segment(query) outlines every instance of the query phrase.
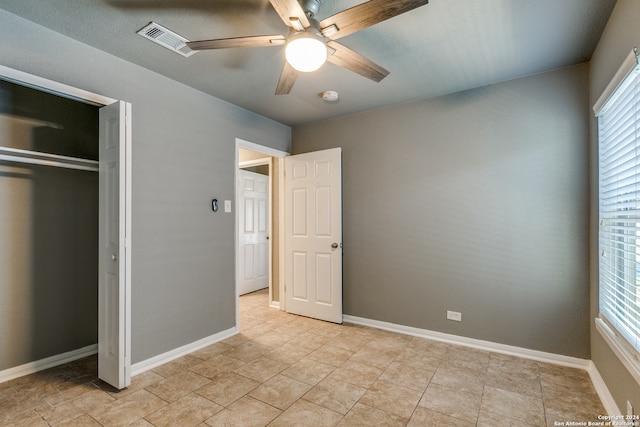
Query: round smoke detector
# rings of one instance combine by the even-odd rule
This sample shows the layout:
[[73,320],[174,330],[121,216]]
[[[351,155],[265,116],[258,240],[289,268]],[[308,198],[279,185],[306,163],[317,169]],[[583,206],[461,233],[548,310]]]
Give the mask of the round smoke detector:
[[323,92],[322,95],[323,100],[327,101],[328,102],[336,102],[339,98],[339,93],[335,91],[329,90]]

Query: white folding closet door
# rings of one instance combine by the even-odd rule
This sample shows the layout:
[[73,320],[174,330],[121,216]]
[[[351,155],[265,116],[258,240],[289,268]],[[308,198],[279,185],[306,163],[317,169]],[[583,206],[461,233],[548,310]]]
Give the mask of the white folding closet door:
[[130,316],[127,309],[128,290],[126,272],[127,249],[126,244],[126,168],[126,145],[130,129],[127,128],[127,111],[130,105],[120,101],[100,109],[99,140],[100,174],[99,267],[98,348],[98,377],[118,389],[126,388],[130,383]]

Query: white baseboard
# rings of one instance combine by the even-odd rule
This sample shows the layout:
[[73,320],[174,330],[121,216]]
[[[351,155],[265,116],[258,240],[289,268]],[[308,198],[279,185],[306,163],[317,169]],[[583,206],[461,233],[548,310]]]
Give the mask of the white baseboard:
[[271,301],[269,305],[272,308],[280,310],[280,302],[276,301]]
[[[586,370],[609,416],[622,414],[593,362],[589,360],[560,355],[464,337],[433,331],[348,315],[343,315],[343,322],[429,339],[436,341],[525,358],[532,360]],[[0,383],[34,373],[98,353],[98,343],[86,347],[0,371]],[[237,334],[239,331],[237,326],[146,360],[132,365],[132,377],[188,354]]]
[[343,321],[351,323],[399,333],[414,336],[430,339],[436,341],[457,345],[503,354],[510,355],[532,360],[575,368],[588,370],[592,363],[590,360],[555,354],[513,346],[433,331],[385,322],[357,317],[348,315],[343,315]]
[[343,321],[355,324],[428,339],[436,341],[514,356],[537,361],[586,370],[605,409],[609,415],[620,415],[621,413],[594,363],[590,360],[577,358],[518,347],[464,337],[401,325],[347,315],[343,315]]
[[619,415],[623,414],[618,407],[615,401],[609,391],[595,364],[591,362],[589,367],[587,370],[589,374],[590,378],[599,397],[608,415]]
[[31,374],[89,356],[97,354],[98,350],[98,344],[94,344],[79,349],[52,356],[32,362],[27,363],[19,366],[0,371],[0,383]]
[[132,376],[135,376],[161,365],[198,350],[237,334],[239,331],[237,327],[234,327],[229,329],[172,350],[168,352],[161,354],[140,362],[131,365]]

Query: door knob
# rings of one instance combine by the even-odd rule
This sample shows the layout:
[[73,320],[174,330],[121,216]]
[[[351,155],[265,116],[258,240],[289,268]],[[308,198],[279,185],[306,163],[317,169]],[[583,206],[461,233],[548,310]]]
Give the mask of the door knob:
[[331,247],[332,249],[336,249],[340,246],[337,242],[333,242],[335,243],[332,243]]
[[114,263],[117,259],[117,256],[114,254],[112,254],[111,258]]

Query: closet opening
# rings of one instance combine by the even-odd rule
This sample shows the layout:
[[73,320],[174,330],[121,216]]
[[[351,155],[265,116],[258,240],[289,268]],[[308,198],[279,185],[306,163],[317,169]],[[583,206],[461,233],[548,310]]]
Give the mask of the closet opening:
[[[11,271],[0,284],[0,339],[4,344],[0,352],[0,383],[98,353],[98,378],[118,389],[126,388],[131,383],[131,323],[132,123],[131,104],[0,65],[0,167],[0,176],[5,178],[0,184],[0,227],[5,247],[0,246],[0,268]],[[99,244],[85,243],[94,252],[81,250],[74,246],[73,235],[94,238]],[[59,181],[64,172],[87,172],[88,176],[62,180],[63,185],[47,187]],[[97,193],[85,194],[75,187],[81,182],[94,189],[97,174]],[[51,284],[75,284],[74,293],[67,294]],[[61,338],[42,331],[66,331],[70,329],[74,332]],[[76,228],[74,234],[55,222],[55,217]],[[92,218],[86,230],[76,227],[86,218]],[[44,205],[44,201],[55,201],[58,207]],[[72,307],[68,312],[60,310],[59,306]],[[74,349],[62,353],[67,346]],[[97,197],[97,215],[94,201]],[[86,342],[91,344],[78,348]]]
[[0,269],[0,351],[0,371],[80,349],[96,353],[98,338],[98,255],[99,155],[98,151],[99,121],[99,106],[59,96],[5,80],[0,80]]

